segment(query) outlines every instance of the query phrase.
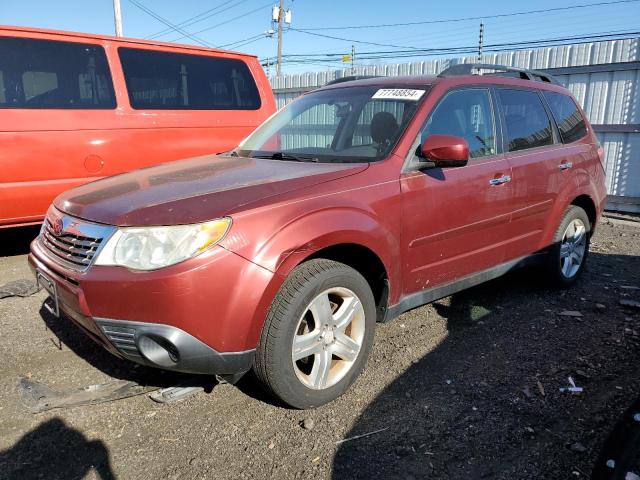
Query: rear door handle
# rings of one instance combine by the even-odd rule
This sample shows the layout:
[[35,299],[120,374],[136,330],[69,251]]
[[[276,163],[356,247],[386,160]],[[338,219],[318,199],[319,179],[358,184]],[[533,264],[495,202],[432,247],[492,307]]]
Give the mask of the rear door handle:
[[573,165],[572,162],[567,162],[565,163],[561,163],[559,166],[560,170],[566,170],[572,168]]
[[507,175],[497,178],[491,179],[488,183],[492,186],[500,185],[508,182],[511,181],[511,177]]

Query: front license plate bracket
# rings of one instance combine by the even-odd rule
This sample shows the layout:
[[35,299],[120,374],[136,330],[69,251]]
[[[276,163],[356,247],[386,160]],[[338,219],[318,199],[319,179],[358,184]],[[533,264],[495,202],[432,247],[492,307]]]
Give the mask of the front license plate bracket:
[[44,288],[49,294],[50,298],[50,302],[45,301],[44,306],[53,316],[58,317],[60,316],[59,304],[57,292],[57,287],[56,283],[38,270],[36,276],[38,284]]

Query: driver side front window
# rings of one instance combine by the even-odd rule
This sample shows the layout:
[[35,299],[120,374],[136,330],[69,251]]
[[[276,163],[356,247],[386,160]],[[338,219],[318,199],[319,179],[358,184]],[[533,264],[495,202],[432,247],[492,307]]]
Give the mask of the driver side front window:
[[469,157],[473,159],[496,154],[496,140],[493,114],[488,90],[479,88],[459,90],[448,93],[431,114],[421,134],[421,143],[430,135],[435,134],[456,136],[464,138],[469,146]]

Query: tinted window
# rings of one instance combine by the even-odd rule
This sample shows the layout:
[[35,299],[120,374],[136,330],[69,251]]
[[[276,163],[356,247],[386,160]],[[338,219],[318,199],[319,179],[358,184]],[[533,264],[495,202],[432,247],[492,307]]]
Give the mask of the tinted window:
[[570,143],[584,137],[587,133],[585,121],[572,98],[566,95],[552,92],[544,92],[544,95],[548,102],[564,143]]
[[74,109],[113,109],[116,105],[112,82],[105,54],[101,46],[55,41],[1,37],[0,42],[0,108]]
[[439,103],[430,117],[422,133],[421,140],[424,141],[428,135],[435,134],[450,135],[462,137],[466,140],[469,146],[469,158],[476,158],[496,154],[494,123],[489,94],[486,89],[468,89],[451,92]]
[[506,125],[506,137],[508,145],[508,151],[515,151],[553,144],[551,123],[546,111],[538,94],[534,91],[520,90],[499,89],[498,93],[504,113]]
[[261,100],[252,76],[246,64],[240,60],[181,54],[124,48],[120,48],[119,53],[125,76],[131,106],[136,109],[246,110],[260,109]]

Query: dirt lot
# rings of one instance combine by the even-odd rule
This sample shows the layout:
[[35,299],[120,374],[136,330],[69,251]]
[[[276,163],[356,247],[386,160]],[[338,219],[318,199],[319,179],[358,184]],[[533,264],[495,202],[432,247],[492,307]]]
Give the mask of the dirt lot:
[[[551,290],[532,279],[531,271],[524,270],[406,314],[390,324],[377,326],[375,348],[365,373],[346,396],[331,404],[306,413],[269,404],[249,378],[237,386],[220,385],[175,404],[156,404],[146,394],[98,405],[51,410],[40,414],[30,413],[20,401],[19,377],[27,377],[61,390],[124,379],[162,387],[186,379],[156,372],[114,358],[81,335],[69,321],[52,319],[42,307],[46,294],[0,300],[0,478],[252,478],[473,478],[544,479],[587,478],[607,435],[624,410],[640,395],[640,312],[621,307],[620,299],[640,300],[640,278],[640,222],[605,219],[594,239],[588,270],[577,285],[568,291]],[[0,233],[0,284],[30,276],[24,253],[36,228]],[[578,395],[560,393],[571,375],[584,392]],[[578,311],[582,316],[562,316],[563,311]]]

